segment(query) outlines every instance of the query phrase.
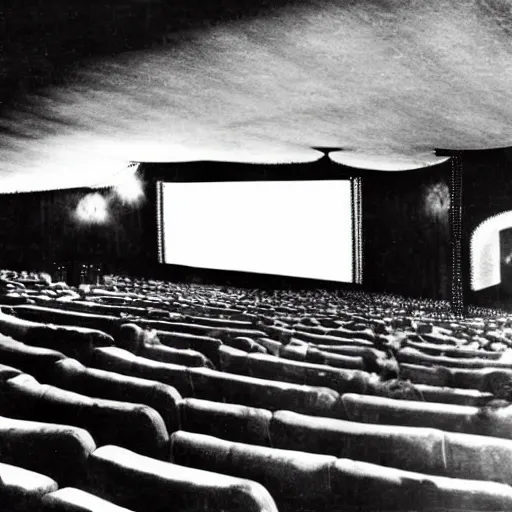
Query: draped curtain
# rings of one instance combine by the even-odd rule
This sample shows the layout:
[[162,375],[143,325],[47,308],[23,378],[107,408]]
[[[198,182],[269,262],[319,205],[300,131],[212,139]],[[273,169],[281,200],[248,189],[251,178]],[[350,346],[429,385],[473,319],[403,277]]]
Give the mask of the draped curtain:
[[146,228],[148,223],[152,225],[152,210],[147,201],[141,205],[135,206],[124,205],[115,195],[112,189],[103,189],[97,190],[108,202],[109,219],[105,225],[89,225],[81,223],[75,218],[74,213],[79,201],[91,191],[83,189],[75,189],[35,193],[4,195],[0,197],[0,239],[3,243],[0,255],[0,265],[9,268],[44,270],[50,271],[54,263],[74,261],[100,262],[113,271],[136,268],[151,263],[153,244],[147,239],[152,227]]

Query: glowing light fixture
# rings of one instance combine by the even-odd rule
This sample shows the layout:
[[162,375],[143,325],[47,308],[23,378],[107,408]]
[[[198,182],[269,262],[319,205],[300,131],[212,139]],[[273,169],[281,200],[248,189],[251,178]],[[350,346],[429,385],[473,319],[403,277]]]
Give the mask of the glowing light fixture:
[[90,193],[81,199],[76,208],[75,213],[75,218],[80,222],[86,224],[102,224],[106,222],[109,216],[108,212],[107,201],[100,193]]
[[127,174],[121,177],[114,189],[115,192],[122,202],[126,204],[138,204],[144,197],[143,185],[136,173],[139,166],[130,166]]
[[429,186],[426,190],[424,208],[425,206],[425,213],[430,217],[439,220],[445,219],[450,207],[450,191],[448,185],[445,183],[437,183]]

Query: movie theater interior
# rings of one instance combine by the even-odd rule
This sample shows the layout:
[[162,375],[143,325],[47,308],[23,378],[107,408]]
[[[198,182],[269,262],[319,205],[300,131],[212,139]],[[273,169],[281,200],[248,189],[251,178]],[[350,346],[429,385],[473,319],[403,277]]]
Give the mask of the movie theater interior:
[[512,512],[512,0],[15,0],[0,5],[0,512]]

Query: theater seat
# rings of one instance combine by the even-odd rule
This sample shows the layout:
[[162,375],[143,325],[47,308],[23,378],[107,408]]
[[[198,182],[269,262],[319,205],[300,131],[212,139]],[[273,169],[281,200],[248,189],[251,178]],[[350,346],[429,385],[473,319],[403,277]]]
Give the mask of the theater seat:
[[215,327],[227,327],[248,329],[252,328],[252,323],[248,321],[244,320],[237,320],[222,318],[211,317],[197,316],[192,316],[188,315],[183,320],[189,323],[195,323],[203,325],[207,325]]
[[136,356],[124,350],[112,347],[95,349],[94,366],[127,375],[154,379],[174,386],[182,396],[276,410],[286,408],[307,414],[336,417],[341,414],[339,394],[330,388],[306,386],[278,381],[255,378],[221,372],[205,368],[187,368],[182,366],[156,362]]
[[255,352],[258,353],[268,353],[265,347],[251,338],[246,336],[240,336],[238,337],[231,337],[225,341],[225,343],[235,348],[251,353]]
[[55,363],[51,384],[61,388],[94,397],[147,405],[157,411],[165,422],[168,432],[172,432],[179,429],[179,415],[178,406],[181,396],[176,389],[171,386],[152,380],[128,376],[113,372],[86,367],[74,359],[64,359]]
[[311,509],[312,504],[328,505],[331,492],[330,481],[330,467],[337,461],[336,457],[259,446],[222,440],[214,437],[180,431],[171,435],[171,461],[181,465],[233,476],[238,476],[261,483],[269,491],[276,501],[280,511],[286,510]]
[[[415,384],[421,384],[440,387],[463,387],[457,385],[453,380],[450,369],[436,366],[432,367],[405,363],[400,363],[400,375],[402,379],[410,381]],[[472,389],[480,389],[479,387],[475,387]]]
[[373,464],[345,459],[339,459],[331,469],[331,487],[336,494],[335,505],[340,510],[355,508],[360,511],[406,511],[419,510],[460,512],[473,511],[504,511],[512,508],[512,490],[510,486],[498,483],[433,476],[380,466]]
[[222,439],[266,446],[271,446],[269,431],[272,418],[272,413],[266,409],[256,408],[240,405],[222,403],[198,399],[187,398],[182,400],[179,405],[181,422],[181,429],[185,431],[211,435]]
[[93,398],[61,389],[53,386],[39,384],[36,379],[24,374],[6,381],[1,387],[0,400],[0,414],[17,419],[56,423],[80,427],[90,432],[98,446],[114,442],[152,456],[161,458],[165,457],[168,444],[168,433],[162,418],[155,410],[145,405]]
[[353,392],[366,393],[370,388],[370,374],[363,372],[357,372],[352,369],[344,369],[331,367],[326,365],[279,358],[268,354],[253,353],[249,354],[230,347],[223,346],[218,350],[222,369],[225,371],[262,379],[278,380],[292,383],[331,388],[339,393]]
[[2,364],[0,364],[0,383],[10,379],[10,378],[14,377],[23,373],[21,370]]
[[413,387],[419,392],[422,399],[428,402],[435,402],[459,405],[465,405],[477,407],[481,407],[484,406],[494,399],[494,395],[489,392],[480,391],[475,389],[468,389],[441,387],[417,384]]
[[267,353],[277,356],[279,355],[279,352],[282,346],[282,345],[279,341],[273,340],[269,338],[263,337],[259,337],[256,341],[266,349]]
[[302,507],[307,510],[356,510],[379,511],[442,510],[462,511],[473,510],[486,511],[509,510],[512,505],[512,486],[496,483],[435,476],[336,457],[229,442],[203,435],[178,432],[171,435],[171,455],[174,462],[221,473],[234,474],[260,482],[273,494],[281,510],[296,510]]
[[73,357],[87,364],[91,355],[93,348],[99,346],[109,346],[114,344],[113,338],[101,331],[93,329],[47,324],[26,320],[0,312],[0,333],[32,346],[55,350],[65,354],[69,357]]
[[335,329],[329,330],[327,334],[320,335],[320,334],[307,333],[295,330],[293,335],[297,338],[304,341],[318,345],[334,345],[332,346],[340,345],[344,341],[351,341],[357,344],[358,340],[368,341],[372,342],[375,338],[375,333],[369,329],[358,331],[353,331],[353,330],[338,328],[340,329]]
[[211,360],[215,366],[218,366],[218,349],[222,344],[221,340],[213,337],[197,335],[195,334],[157,330],[157,334],[159,339],[162,344],[176,349],[191,349],[201,353]]
[[227,373],[201,368],[192,368],[188,370],[196,398],[264,408],[271,410],[287,409],[307,414],[331,417],[340,417],[340,397],[337,392],[329,388],[308,386],[267,379],[263,379]]
[[512,370],[512,363],[478,357],[476,354],[474,358],[467,358],[447,357],[443,355],[429,355],[422,352],[418,349],[412,348],[406,348],[399,351],[396,356],[397,360],[401,362],[426,366],[430,366],[434,365],[452,368],[474,369],[479,368],[502,368]]
[[182,511],[187,510],[217,512],[277,512],[277,508],[273,499],[267,490],[260,484],[244,479],[236,478],[155,460],[116,446],[105,446],[95,451],[89,459],[89,480],[88,491],[96,495],[137,512],[161,512],[169,510]]
[[92,365],[96,368],[135,377],[155,380],[167,384],[176,388],[181,395],[190,397],[194,395],[194,390],[186,367],[169,363],[164,363],[137,356],[130,352],[116,347],[107,347],[95,349]]
[[53,480],[45,475],[0,462],[0,505],[5,512],[38,512],[41,498],[45,495],[58,490],[58,484]]
[[31,421],[21,420],[0,416],[0,460],[5,463],[12,464],[33,471],[45,474],[54,479],[61,485],[79,485],[85,477],[85,464],[89,455],[95,450],[96,446],[90,434],[85,430],[76,427]]
[[119,337],[116,341],[116,345],[137,355],[158,361],[187,366],[192,367],[206,367],[213,368],[213,365],[209,359],[200,352],[189,349],[179,349],[170,347],[163,344],[157,339],[152,339],[148,340],[148,337],[143,329],[137,325],[133,324],[125,324],[121,326]]
[[221,327],[181,322],[168,322],[152,320],[145,320],[144,324],[149,327],[156,330],[161,331],[175,332],[193,334],[201,336],[209,336],[222,339],[232,339],[236,337],[249,337],[254,339],[265,336],[264,332],[254,329],[248,329],[228,327]]
[[448,431],[490,436],[512,439],[512,406],[508,403],[506,407],[494,408],[490,407],[480,408],[456,405],[427,402],[418,402],[352,394],[346,394],[341,398],[346,411],[347,419],[358,422],[391,425],[398,425],[435,428]]
[[75,488],[66,487],[45,495],[41,500],[40,512],[132,512],[127,509],[116,505],[106,500],[97,497],[91,494]]
[[100,331],[113,337],[117,337],[119,328],[121,324],[121,320],[117,317],[104,315],[98,315],[90,313],[82,313],[74,311],[38,306],[24,306],[16,306],[12,308],[15,314],[21,318],[34,322],[49,323],[63,326],[67,326],[83,328],[99,332]]
[[502,354],[500,352],[496,352],[481,350],[473,350],[460,347],[454,347],[451,345],[438,345],[425,342],[418,342],[407,340],[407,346],[418,350],[426,354],[437,356],[442,355],[453,358],[470,359],[478,358],[482,359],[495,360],[500,359]]
[[312,346],[309,346],[306,355],[305,361],[340,368],[344,368],[364,370],[365,368],[365,363],[361,355],[349,355],[338,353],[333,353],[321,350]]
[[291,450],[301,450],[306,452],[330,455],[340,458],[346,458],[414,471],[443,475],[445,471],[444,434],[440,430],[369,424],[358,422],[316,417],[285,411],[276,411],[273,416],[270,426],[270,435],[273,447]]
[[[63,353],[54,350],[27,345],[21,342],[16,341],[9,337],[0,335],[0,360],[3,364],[8,365],[23,372],[29,373],[38,379],[44,382],[49,379],[53,370],[53,366],[55,362],[66,357]],[[8,370],[6,374],[4,371],[4,375],[8,374]]]

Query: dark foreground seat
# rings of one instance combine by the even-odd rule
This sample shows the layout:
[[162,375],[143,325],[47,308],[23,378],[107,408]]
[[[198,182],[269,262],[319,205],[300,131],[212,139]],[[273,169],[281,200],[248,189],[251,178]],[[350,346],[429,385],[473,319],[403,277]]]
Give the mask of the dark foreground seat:
[[24,374],[6,381],[0,389],[0,414],[17,419],[56,423],[80,427],[90,432],[94,440],[99,446],[113,442],[155,457],[164,458],[168,445],[168,432],[160,415],[153,409],[144,405],[92,398],[55,387],[38,383],[33,377]]
[[45,474],[55,480],[61,485],[79,485],[85,477],[85,465],[88,457],[97,448],[90,434],[85,430],[71,426],[14,419],[0,416],[0,460],[5,463],[21,467],[25,469]]
[[177,431],[171,437],[171,455],[174,462],[211,471],[240,476],[262,483],[274,495],[281,510],[295,510],[302,504],[308,510],[446,510],[459,511],[476,510],[486,511],[508,510],[512,505],[512,487],[499,483],[457,479],[406,471],[363,462],[295,451],[277,449],[224,441],[208,436]]
[[2,364],[0,364],[0,383],[3,382],[23,373],[22,371],[16,368]]
[[5,512],[38,512],[41,498],[48,493],[55,492],[58,488],[58,484],[53,480],[45,475],[0,462],[0,505]]
[[143,404],[152,408],[158,412],[164,421],[169,433],[179,429],[179,417],[178,404],[181,400],[181,396],[176,389],[171,386],[152,380],[128,376],[108,371],[86,367],[74,359],[63,359],[55,363],[51,383],[59,388],[94,397],[136,404]]
[[296,451],[283,450],[222,440],[214,437],[180,431],[171,435],[171,461],[181,465],[222,474],[237,476],[258,482],[266,488],[274,498],[280,511],[305,510],[327,510],[332,492],[330,486],[330,469],[337,459],[331,456],[314,454]]
[[108,501],[76,488],[66,487],[45,495],[41,501],[40,512],[131,512],[127,509],[116,505]]
[[[21,342],[16,341],[11,338],[0,335],[0,361],[4,364],[12,367],[23,372],[29,373],[43,382],[48,381],[53,370],[53,366],[55,362],[66,357],[63,353],[54,350],[27,345]],[[2,375],[7,376],[10,372],[5,369]]]
[[272,497],[262,485],[245,479],[236,478],[155,460],[116,446],[105,446],[95,451],[89,459],[89,491],[98,496],[137,512],[192,511],[225,512],[277,512],[277,508]]

